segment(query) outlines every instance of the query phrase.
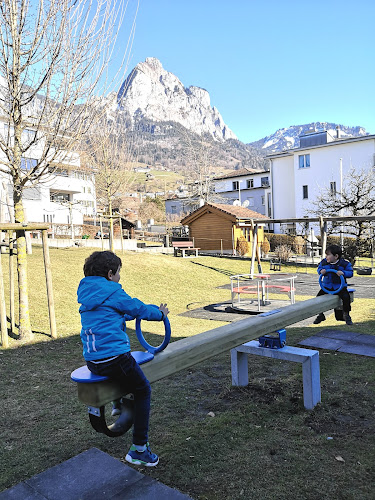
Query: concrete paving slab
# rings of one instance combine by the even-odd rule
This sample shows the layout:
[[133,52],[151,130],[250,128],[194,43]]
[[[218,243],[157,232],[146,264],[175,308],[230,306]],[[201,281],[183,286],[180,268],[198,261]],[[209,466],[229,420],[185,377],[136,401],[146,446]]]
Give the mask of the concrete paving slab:
[[161,483],[157,482],[149,477],[145,476],[142,480],[133,484],[125,490],[120,492],[111,499],[114,500],[164,500],[191,500],[191,497],[184,494]]
[[[126,500],[135,498],[147,500],[163,498],[173,500],[187,499],[191,498],[144,475],[96,448],[92,448],[21,483],[0,494],[0,500],[107,500],[115,498]],[[160,497],[157,492],[164,492]],[[143,495],[143,485],[145,490]]]
[[11,488],[0,493],[0,499],[3,500],[45,500],[46,497],[42,495],[36,491],[30,486],[24,483],[19,483],[19,484]]
[[331,350],[338,350],[346,341],[329,338],[313,336],[299,342],[299,345],[307,346],[312,347]]
[[353,354],[361,355],[371,357],[375,357],[375,346],[371,346],[369,345],[350,342],[348,342],[343,344],[338,350],[339,352],[343,352]]
[[314,334],[314,336],[319,337],[333,338],[334,339],[348,341],[357,341],[358,338],[361,334],[357,332],[334,330],[332,330],[326,329]]
[[368,345],[368,346],[375,347],[375,335],[361,334],[356,338],[356,342]]

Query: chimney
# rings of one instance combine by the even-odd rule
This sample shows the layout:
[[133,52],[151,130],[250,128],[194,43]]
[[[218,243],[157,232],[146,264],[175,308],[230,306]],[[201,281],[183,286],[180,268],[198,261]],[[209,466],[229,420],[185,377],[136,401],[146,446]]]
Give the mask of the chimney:
[[340,128],[337,124],[336,129],[336,138],[339,139],[340,137]]

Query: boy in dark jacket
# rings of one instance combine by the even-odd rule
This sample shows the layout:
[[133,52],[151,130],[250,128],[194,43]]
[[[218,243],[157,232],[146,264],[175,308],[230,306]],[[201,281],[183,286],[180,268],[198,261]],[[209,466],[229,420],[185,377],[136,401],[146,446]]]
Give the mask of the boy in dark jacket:
[[[340,246],[336,245],[329,245],[326,250],[326,258],[321,261],[317,269],[318,274],[324,275],[324,287],[329,290],[336,290],[340,288],[341,284],[341,280],[340,276],[344,276],[345,280],[353,276],[353,270],[350,262],[342,258],[342,250]],[[343,304],[343,309],[344,319],[347,325],[352,325],[353,323],[350,314],[351,309],[350,296],[346,284],[338,294],[342,300]],[[314,321],[314,324],[318,324],[326,319],[324,313],[320,313]],[[322,289],[318,292],[317,296],[327,294]],[[329,269],[336,270],[336,275],[333,273],[325,273]]]
[[138,364],[131,355],[130,341],[126,333],[126,321],[137,318],[156,321],[162,321],[169,312],[166,304],[161,304],[159,308],[145,304],[136,298],[132,298],[124,291],[119,283],[120,277],[121,259],[109,251],[92,253],[86,260],[83,268],[85,277],[81,280],[77,292],[82,324],[81,337],[83,348],[83,355],[90,371],[98,375],[107,376],[120,382],[128,392],[134,394],[134,412],[133,443],[125,459],[134,465],[155,466],[158,462],[158,456],[150,451],[148,440],[148,429],[150,408],[151,390],[150,385]]

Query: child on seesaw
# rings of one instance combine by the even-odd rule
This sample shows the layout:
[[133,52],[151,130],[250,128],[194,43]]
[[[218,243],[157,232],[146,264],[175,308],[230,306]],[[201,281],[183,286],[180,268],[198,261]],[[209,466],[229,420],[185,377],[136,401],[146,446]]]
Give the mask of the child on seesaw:
[[151,388],[149,383],[140,367],[132,356],[129,339],[126,333],[126,320],[137,318],[162,322],[169,312],[166,304],[161,304],[159,308],[146,304],[135,298],[131,298],[123,289],[119,283],[120,279],[121,259],[112,252],[108,251],[97,252],[91,254],[86,260],[83,268],[85,277],[81,280],[77,292],[82,325],[81,336],[83,347],[83,355],[90,371],[97,375],[106,376],[121,383],[126,391],[134,395],[134,412],[133,443],[126,456],[126,460],[135,465],[156,466],[159,460],[157,454],[151,453],[148,441],[148,432],[150,408]]
[[[353,269],[351,264],[349,261],[342,258],[342,250],[340,246],[336,245],[329,245],[326,250],[326,258],[321,261],[317,269],[318,274],[324,275],[324,287],[329,290],[338,290],[341,285],[341,280],[340,276],[344,276],[344,279],[349,278],[353,276]],[[350,296],[346,284],[338,294],[343,303],[343,315],[347,325],[352,325],[353,323],[350,314],[351,309]],[[320,313],[316,318],[313,323],[318,324],[326,319],[324,313]],[[327,293],[321,289],[316,296],[320,296]],[[336,271],[336,274],[325,272],[330,269]]]

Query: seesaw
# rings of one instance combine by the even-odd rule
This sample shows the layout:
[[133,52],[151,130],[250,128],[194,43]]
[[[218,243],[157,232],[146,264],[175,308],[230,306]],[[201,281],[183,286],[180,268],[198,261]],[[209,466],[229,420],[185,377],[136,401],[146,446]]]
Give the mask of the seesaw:
[[[336,295],[328,294],[300,302],[272,311],[254,316],[206,331],[191,337],[183,338],[174,342],[148,362],[144,363],[142,370],[151,384],[164,378],[172,376],[180,371],[193,366],[206,360],[224,353],[228,353],[232,349],[261,336],[311,317],[321,312],[336,308],[340,305],[341,299]],[[110,436],[118,436],[125,433],[131,426],[132,422],[130,418],[123,423],[107,427],[104,418],[100,417],[101,407],[106,405],[112,401],[124,397],[124,390],[112,381],[101,378],[94,380],[76,377],[78,396],[80,401],[89,407],[90,421],[95,429]],[[123,398],[126,406],[128,402]],[[98,426],[101,420],[102,427]]]
[[[78,393],[78,398],[88,405],[89,420],[93,428],[98,432],[103,433],[110,437],[117,437],[124,434],[132,427],[134,418],[134,402],[131,394],[126,394],[120,385],[107,377],[93,374],[86,365],[77,369],[71,373],[71,379],[77,383]],[[136,319],[136,334],[139,342],[146,350],[146,352],[138,351],[133,351],[131,354],[140,366],[145,363],[154,359],[155,354],[159,353],[167,347],[171,337],[171,332],[170,323],[167,317],[164,318],[165,335],[161,344],[155,347],[150,345],[145,339],[142,333],[140,319]],[[105,414],[105,406],[112,401],[121,399],[121,413],[118,418],[113,424],[107,425]]]

